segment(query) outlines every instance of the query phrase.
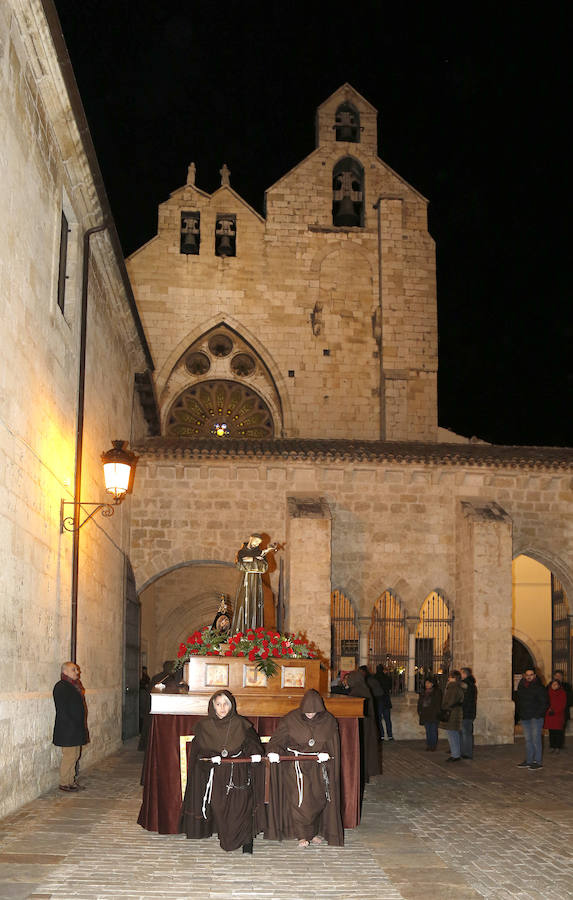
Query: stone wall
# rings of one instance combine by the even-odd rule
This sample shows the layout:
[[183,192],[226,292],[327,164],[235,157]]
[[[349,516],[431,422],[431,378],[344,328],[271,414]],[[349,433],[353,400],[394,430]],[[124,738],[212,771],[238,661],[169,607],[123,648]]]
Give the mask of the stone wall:
[[[437,434],[437,327],[434,246],[427,230],[426,201],[376,156],[376,111],[349,86],[342,87],[319,109],[318,148],[266,192],[266,218],[261,218],[225,183],[211,196],[195,184],[195,173],[159,207],[158,234],[128,259],[128,270],[157,365],[157,384],[164,418],[176,392],[184,388],[177,365],[187,349],[208,330],[224,322],[248,342],[271,375],[282,402],[282,413],[276,413],[275,436],[436,441]],[[364,224],[359,227],[332,226],[333,168],[346,155],[358,161],[364,170]],[[337,143],[332,126],[338,104],[350,97],[367,123],[359,143]],[[216,215],[224,212],[236,216],[236,257],[222,258],[215,255]],[[200,251],[197,256],[180,253],[181,213],[192,211],[200,213]],[[195,377],[186,372],[187,385],[213,377],[213,372]],[[236,381],[253,386],[254,382],[247,377]],[[379,213],[372,207],[379,199]]]
[[[178,451],[161,453],[159,445],[139,463],[137,496],[133,497],[132,559],[139,587],[171,568],[194,559],[232,561],[235,550],[251,530],[266,532],[272,540],[284,540],[292,529],[288,512],[289,497],[308,496],[322,498],[331,514],[331,575],[323,574],[321,592],[339,589],[349,597],[359,615],[368,617],[379,594],[392,589],[409,617],[418,615],[424,599],[432,590],[440,590],[454,616],[453,666],[474,665],[483,691],[478,725],[481,740],[510,740],[513,726],[507,720],[511,676],[511,561],[527,538],[528,552],[558,570],[569,596],[573,597],[573,556],[572,478],[570,469],[554,470],[446,463],[280,460],[199,459]],[[287,604],[296,609],[296,627],[308,631],[329,627],[329,611],[316,603],[316,587],[308,595],[293,573],[297,569],[286,547]],[[479,540],[465,536],[464,504],[499,505],[501,522]],[[313,564],[313,546],[310,540],[304,565]]]
[[[41,4],[13,1],[0,6],[0,103],[3,125],[0,164],[0,248],[0,330],[2,345],[0,382],[0,699],[1,816],[57,783],[59,752],[51,744],[54,715],[52,687],[59,678],[61,663],[70,658],[70,594],[72,534],[60,532],[60,500],[73,498],[83,231],[103,220],[88,162]],[[114,251],[107,234],[92,237],[88,306],[84,449],[82,499],[98,501],[104,497],[100,456],[114,438],[142,438],[143,420],[133,396],[134,373],[147,368]],[[81,533],[78,611],[78,657],[87,694],[91,740],[83,759],[86,764],[109,753],[121,740],[124,555],[129,550],[129,499],[112,519],[91,521]],[[62,208],[70,226],[64,309],[58,307],[57,297]]]

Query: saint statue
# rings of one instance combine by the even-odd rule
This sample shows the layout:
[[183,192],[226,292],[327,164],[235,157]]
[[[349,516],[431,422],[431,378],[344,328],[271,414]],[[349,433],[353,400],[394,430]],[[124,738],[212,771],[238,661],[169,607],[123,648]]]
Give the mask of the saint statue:
[[222,593],[219,595],[220,601],[219,606],[211,627],[213,629],[221,634],[226,633],[229,631],[231,624],[231,605],[226,594]]
[[263,550],[261,548],[263,537],[259,534],[252,534],[238,551],[235,562],[237,568],[244,574],[237,592],[231,629],[232,634],[254,628],[264,626],[264,601],[262,575],[268,571],[268,563],[265,557],[270,552],[275,552],[279,548],[274,544]]

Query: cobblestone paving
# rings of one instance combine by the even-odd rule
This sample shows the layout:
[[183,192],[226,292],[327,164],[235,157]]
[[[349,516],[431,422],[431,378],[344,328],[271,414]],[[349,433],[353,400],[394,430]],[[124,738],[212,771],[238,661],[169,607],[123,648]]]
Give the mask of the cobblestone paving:
[[346,832],[345,848],[313,847],[301,851],[293,844],[256,841],[254,856],[221,852],[216,838],[198,842],[145,832],[136,823],[141,793],[139,778],[142,757],[130,746],[85,773],[86,792],[69,796],[53,790],[0,823],[0,899],[22,898],[72,900],[177,900],[185,898],[251,898],[265,900],[366,900],[502,898],[529,900],[560,900],[573,897],[573,752],[545,758],[545,768],[537,772],[514,768],[522,758],[522,747],[477,748],[475,760],[446,764],[445,745],[432,754],[424,753],[422,742],[396,742],[384,745],[384,774],[366,787],[361,828]]

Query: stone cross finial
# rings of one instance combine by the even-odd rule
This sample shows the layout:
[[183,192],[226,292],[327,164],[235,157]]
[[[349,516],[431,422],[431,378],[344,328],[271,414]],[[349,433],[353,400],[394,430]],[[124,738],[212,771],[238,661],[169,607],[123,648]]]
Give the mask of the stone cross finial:
[[221,186],[230,186],[230,178],[231,172],[227,165],[223,164],[222,168],[220,169],[221,181]]
[[192,161],[188,167],[187,180],[187,185],[195,185],[196,169],[196,165]]

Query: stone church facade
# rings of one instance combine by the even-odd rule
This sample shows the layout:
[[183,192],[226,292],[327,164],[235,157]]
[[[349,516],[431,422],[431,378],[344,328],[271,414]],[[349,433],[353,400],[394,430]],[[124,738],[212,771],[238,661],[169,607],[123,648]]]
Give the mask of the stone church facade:
[[[434,245],[427,229],[426,200],[378,157],[376,111],[353,87],[344,85],[318,108],[316,150],[267,190],[263,218],[231,188],[232,173],[222,166],[220,188],[209,196],[191,163],[185,184],[160,205],[157,235],[124,262],[52,0],[11,0],[0,8],[0,101],[3,119],[0,194],[8,214],[0,221],[0,304],[2,352],[0,371],[0,622],[0,747],[3,763],[0,816],[57,784],[58,753],[51,743],[53,716],[52,687],[70,653],[70,627],[76,615],[77,657],[87,691],[91,740],[83,756],[86,765],[115,750],[131,732],[126,724],[132,684],[127,661],[133,650],[133,614],[141,612],[141,661],[155,672],[189,632],[212,621],[220,592],[234,597],[238,574],[232,562],[241,543],[253,530],[281,543],[266,584],[265,615],[288,630],[305,632],[319,645],[327,665],[345,656],[368,663],[389,648],[401,664],[401,692],[394,709],[398,737],[419,736],[412,704],[419,654],[432,643],[442,666],[473,665],[481,690],[476,734],[481,742],[511,741],[512,559],[522,552],[547,565],[573,598],[573,454],[570,450],[498,447],[468,441],[439,429],[437,419],[437,326]],[[109,520],[94,516],[80,531],[77,606],[73,604],[72,536],[60,528],[61,500],[104,501],[99,455],[116,438],[128,439],[139,455],[134,492]],[[86,326],[85,409],[80,429],[77,382],[81,369],[82,322]],[[441,631],[424,630],[420,622],[437,608]],[[81,497],[73,495],[80,431]]]
[[[423,641],[441,642],[442,666],[472,665],[480,685],[478,740],[492,742],[513,740],[513,705],[511,699],[513,557],[525,552],[548,565],[572,594],[571,452],[494,447],[461,439],[437,427],[437,317],[434,246],[427,229],[426,200],[378,157],[376,111],[351,85],[343,85],[317,109],[316,150],[267,190],[263,219],[234,192],[226,165],[221,170],[221,187],[210,196],[198,187],[196,167],[190,164],[186,183],[159,206],[158,234],[128,259],[128,270],[156,364],[162,435],[139,445],[138,495],[133,497],[132,559],[142,602],[144,650],[157,662],[169,656],[192,629],[210,623],[218,591],[233,596],[238,576],[231,563],[241,542],[254,530],[286,544],[269,582],[268,618],[278,615],[289,630],[303,629],[334,662],[340,646],[333,597],[344,597],[359,662],[375,662],[376,643],[390,647],[383,629],[395,628],[403,667],[401,696],[393,703],[398,735],[419,736],[412,694]],[[443,633],[423,632],[421,620],[431,598],[448,627]]]

